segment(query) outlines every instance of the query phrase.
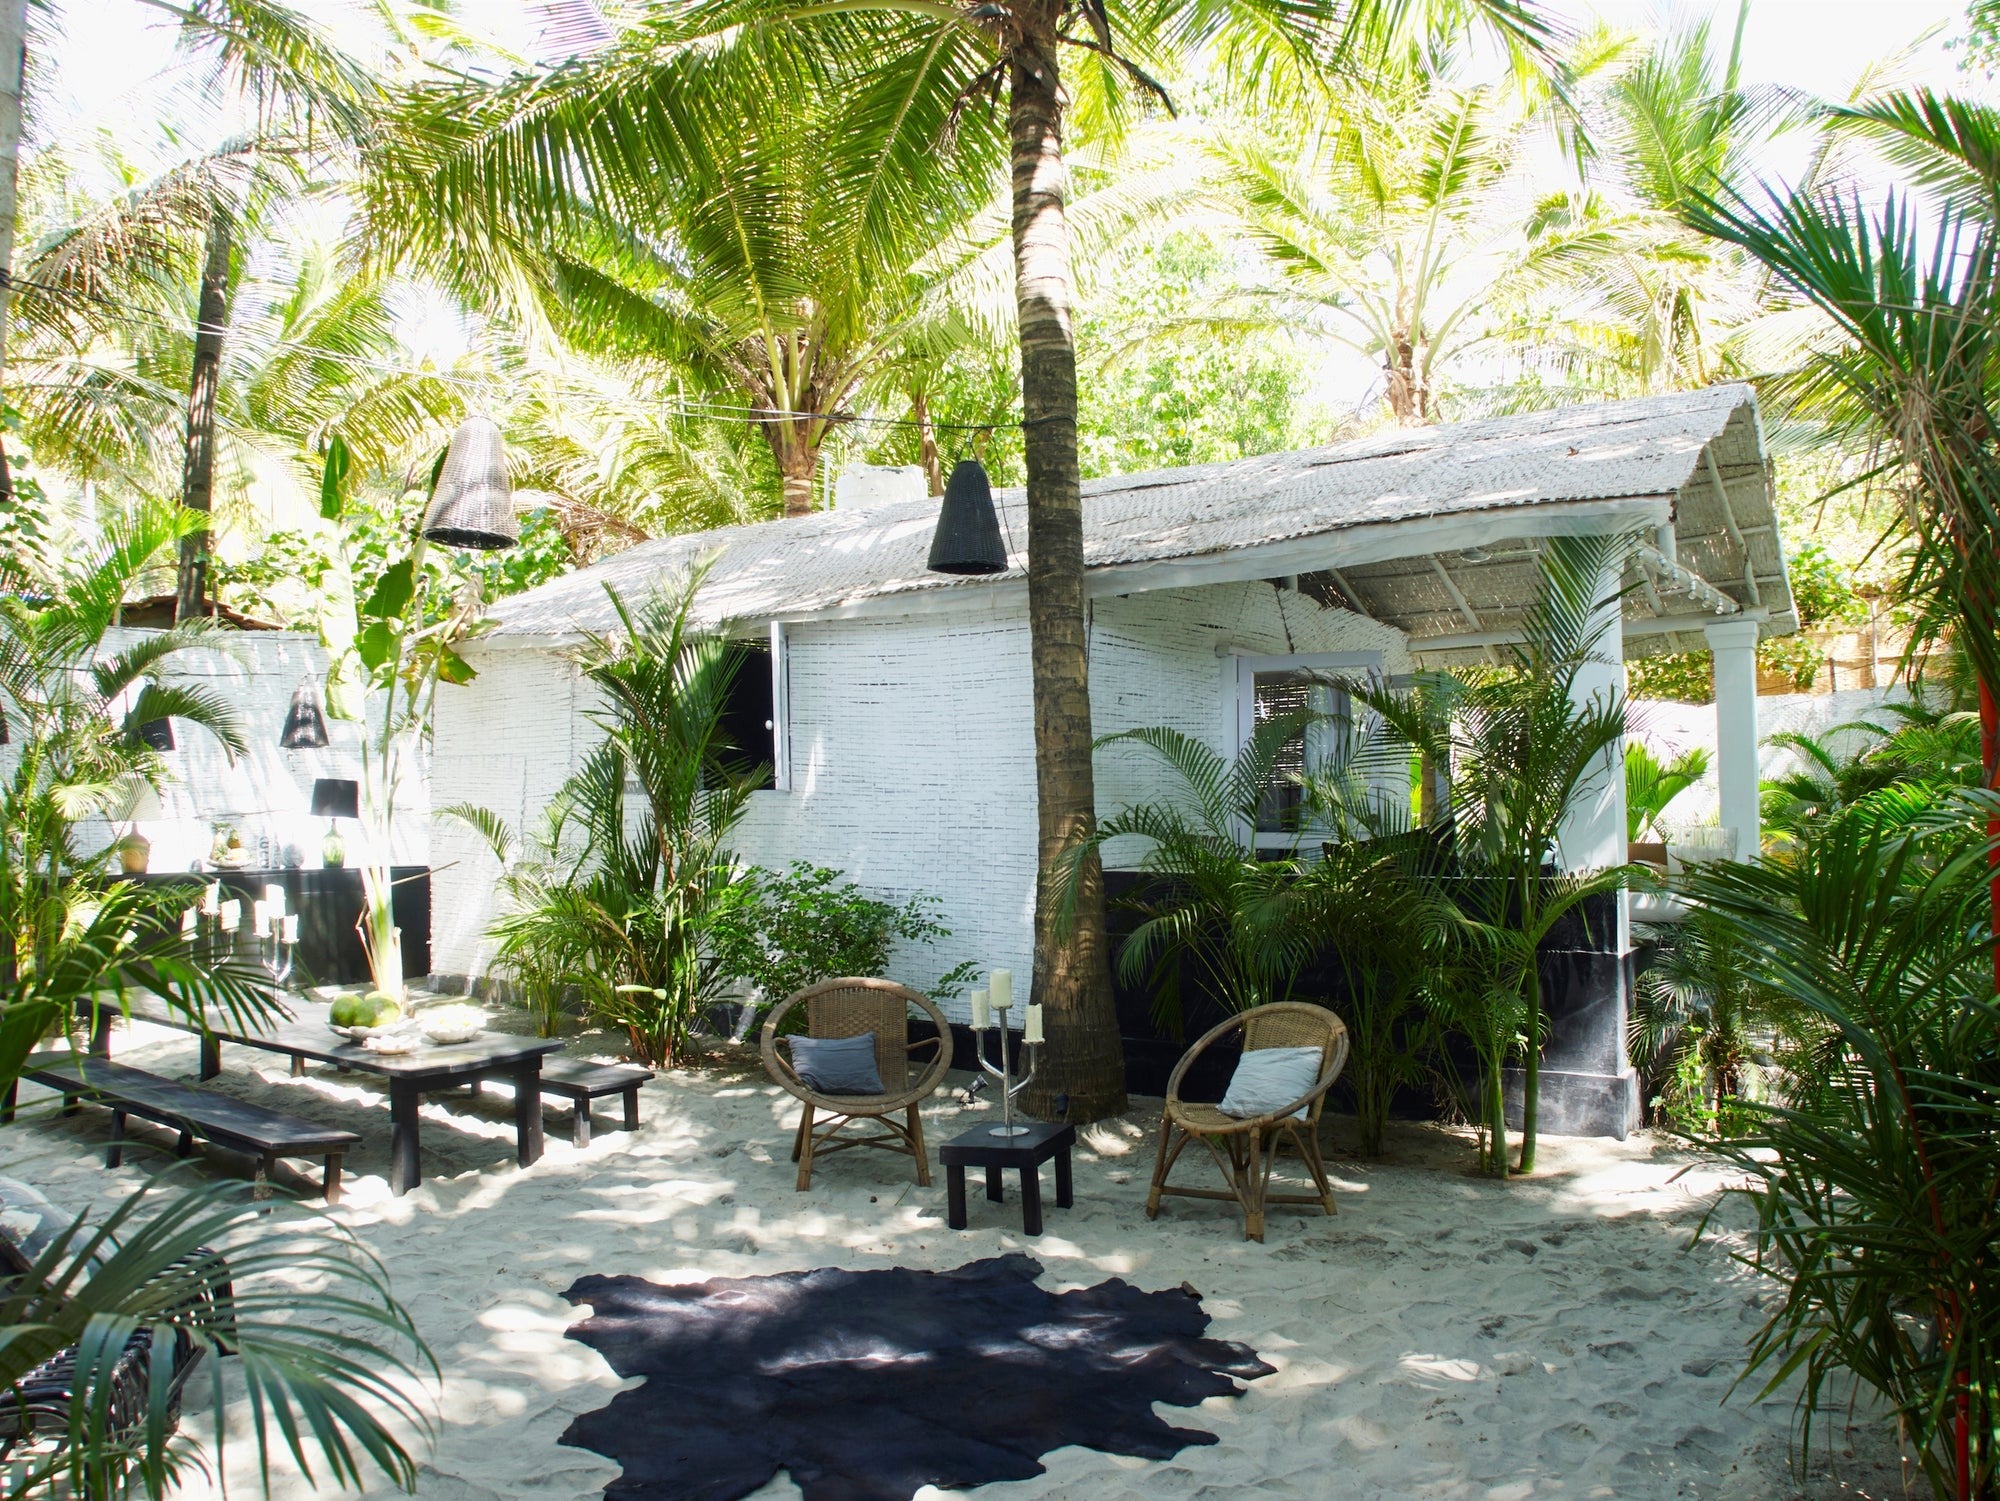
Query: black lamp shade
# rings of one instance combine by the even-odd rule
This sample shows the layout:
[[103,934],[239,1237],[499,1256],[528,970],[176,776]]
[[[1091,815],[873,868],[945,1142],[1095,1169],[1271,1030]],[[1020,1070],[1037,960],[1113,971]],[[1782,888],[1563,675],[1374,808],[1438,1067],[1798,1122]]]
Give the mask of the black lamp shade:
[[281,735],[281,747],[288,750],[325,748],[329,743],[329,737],[316,686],[309,680],[295,689]]
[[513,547],[520,537],[514,511],[504,442],[498,426],[489,418],[476,416],[467,418],[455,432],[420,530],[426,539],[449,547],[491,550]]
[[314,781],[310,812],[311,816],[334,818],[359,818],[358,782],[351,779],[318,778]]
[[974,458],[958,461],[947,483],[926,566],[931,571],[961,575],[988,575],[1004,571],[1008,564],[995,509],[989,478],[982,464]]
[[138,740],[150,749],[161,752],[173,751],[176,747],[170,718],[164,717],[139,724],[136,732]]

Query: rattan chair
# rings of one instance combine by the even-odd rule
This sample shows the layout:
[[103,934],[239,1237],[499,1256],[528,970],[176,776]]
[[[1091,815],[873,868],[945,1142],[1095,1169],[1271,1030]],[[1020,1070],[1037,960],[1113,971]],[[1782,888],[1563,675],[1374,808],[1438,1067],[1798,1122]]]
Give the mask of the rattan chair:
[[[951,1031],[944,1015],[928,997],[893,982],[869,978],[839,978],[820,982],[796,993],[769,1013],[761,1034],[763,1063],[773,1080],[804,1103],[803,1114],[794,1139],[792,1159],[798,1163],[797,1190],[809,1189],[815,1158],[837,1151],[866,1146],[913,1156],[919,1186],[929,1186],[930,1175],[919,1107],[942,1084],[952,1059]],[[874,1034],[877,1066],[886,1092],[873,1096],[829,1095],[817,1092],[801,1081],[781,1043],[780,1031],[801,1006],[805,1012],[805,1034],[818,1040]],[[934,1027],[934,1038],[908,1042],[910,1010],[915,1007]],[[843,1135],[849,1126],[880,1126],[879,1131]]]
[[[1157,1218],[1163,1194],[1237,1202],[1243,1213],[1245,1239],[1263,1241],[1267,1204],[1318,1204],[1330,1215],[1337,1212],[1316,1135],[1325,1097],[1344,1066],[1350,1049],[1346,1026],[1335,1014],[1321,1007],[1295,1002],[1279,1002],[1257,1007],[1226,1020],[1201,1037],[1180,1060],[1169,1079],[1154,1172],[1146,1208],[1148,1218]],[[1192,1063],[1221,1038],[1240,1029],[1245,1052],[1263,1048],[1318,1046],[1321,1050],[1321,1068],[1311,1090],[1278,1111],[1250,1119],[1225,1115],[1217,1105],[1186,1102],[1180,1096],[1181,1084]],[[1228,1187],[1222,1190],[1169,1186],[1167,1179],[1183,1149],[1198,1139],[1218,1164]],[[1269,1179],[1279,1145],[1289,1139],[1311,1174],[1317,1194],[1270,1194]],[[1303,1107],[1304,1119],[1294,1116]]]

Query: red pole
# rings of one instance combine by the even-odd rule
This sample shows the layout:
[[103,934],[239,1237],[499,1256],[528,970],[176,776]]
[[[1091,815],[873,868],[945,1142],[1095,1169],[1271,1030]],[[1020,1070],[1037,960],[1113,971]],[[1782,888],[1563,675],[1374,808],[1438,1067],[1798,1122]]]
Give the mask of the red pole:
[[[1990,790],[2000,788],[2000,710],[1991,687],[1982,678],[1979,691],[1982,769],[1985,786]],[[2000,816],[1989,818],[1987,829],[1990,838],[1997,842],[1989,854],[1989,862],[1995,872],[1991,885],[1992,938],[2000,940]],[[1996,992],[2000,992],[2000,941],[1994,941],[1993,958]]]
[[[1993,688],[1981,676],[1979,696],[1983,782],[1990,791],[2000,785],[2000,704],[1996,704]],[[1973,1501],[1968,1373],[1962,1369],[1957,1372],[1956,1452],[1958,1493],[1962,1501]],[[1989,851],[1989,864],[1995,872],[1990,885],[1991,941],[1996,990],[2000,994],[2000,817],[1989,817],[1987,831],[1994,847]]]

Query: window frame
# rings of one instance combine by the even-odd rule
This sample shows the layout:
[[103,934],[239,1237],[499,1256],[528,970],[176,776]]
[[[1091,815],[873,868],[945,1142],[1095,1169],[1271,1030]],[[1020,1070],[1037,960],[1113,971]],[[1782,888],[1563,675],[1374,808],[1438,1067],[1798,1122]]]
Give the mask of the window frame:
[[[1230,760],[1240,755],[1255,732],[1256,680],[1259,673],[1336,673],[1347,676],[1385,676],[1386,654],[1379,650],[1336,652],[1268,654],[1226,648],[1222,671],[1223,743]],[[1294,831],[1272,830],[1245,827],[1238,830],[1245,847],[1256,852],[1306,850],[1331,836],[1331,832],[1303,828]],[[1341,691],[1334,716],[1346,717],[1352,699]]]

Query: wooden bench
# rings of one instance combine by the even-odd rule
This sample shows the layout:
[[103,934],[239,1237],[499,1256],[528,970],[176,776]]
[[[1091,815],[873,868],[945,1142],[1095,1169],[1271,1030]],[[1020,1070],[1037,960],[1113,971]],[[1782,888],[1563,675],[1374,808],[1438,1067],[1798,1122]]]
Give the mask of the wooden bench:
[[222,1094],[210,1092],[96,1057],[87,1061],[28,1066],[23,1075],[63,1094],[65,1114],[74,1113],[81,1099],[105,1106],[112,1111],[112,1129],[106,1166],[118,1167],[122,1160],[127,1115],[134,1115],[178,1131],[177,1156],[189,1156],[195,1136],[256,1157],[255,1181],[259,1195],[266,1191],[270,1174],[279,1157],[324,1157],[323,1191],[327,1204],[339,1202],[343,1155],[361,1142],[354,1132],[330,1128]]
[[[573,1101],[572,1144],[578,1147],[588,1146],[591,1135],[590,1102],[613,1095],[622,1095],[624,1105],[624,1130],[630,1132],[639,1129],[638,1093],[641,1087],[654,1076],[653,1071],[638,1066],[602,1065],[554,1054],[544,1059],[540,1079],[542,1093],[555,1095]],[[472,1081],[473,1093],[479,1092],[479,1080]]]

